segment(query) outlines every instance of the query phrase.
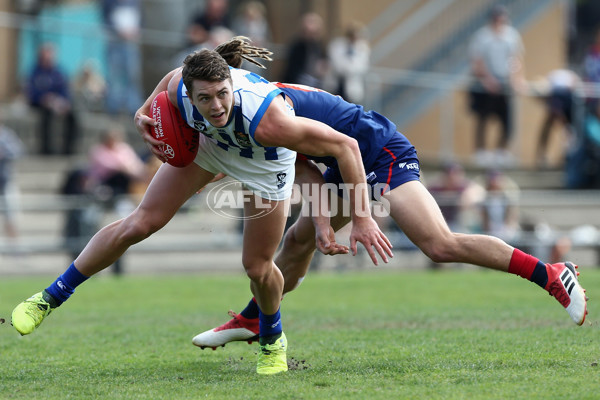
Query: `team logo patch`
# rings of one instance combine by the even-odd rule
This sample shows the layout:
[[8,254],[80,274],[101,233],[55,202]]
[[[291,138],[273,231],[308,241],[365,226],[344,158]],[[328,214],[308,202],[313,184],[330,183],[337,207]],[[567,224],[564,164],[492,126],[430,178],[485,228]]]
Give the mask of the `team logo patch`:
[[196,120],[195,122],[194,120],[194,128],[202,133],[206,134],[207,130],[207,128],[206,124],[202,121],[200,121]]
[[279,172],[276,176],[277,182],[277,188],[280,189],[286,184],[286,178],[287,174],[283,172]]
[[239,131],[235,131],[234,134],[237,142],[240,146],[245,147],[251,147],[251,143],[248,134]]

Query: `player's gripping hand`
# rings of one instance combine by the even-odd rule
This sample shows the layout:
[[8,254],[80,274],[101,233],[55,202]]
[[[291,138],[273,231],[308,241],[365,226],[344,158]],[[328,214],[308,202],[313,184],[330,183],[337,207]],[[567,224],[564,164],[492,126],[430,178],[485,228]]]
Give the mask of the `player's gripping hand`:
[[156,125],[156,121],[149,116],[149,110],[145,110],[141,107],[136,113],[134,117],[134,123],[138,132],[153,154],[164,163],[168,160],[162,149],[163,142],[153,137],[152,130]]
[[349,247],[336,242],[335,236],[335,232],[331,226],[327,224],[328,225],[315,226],[316,231],[315,234],[316,246],[319,251],[324,254],[328,255],[347,254],[349,251]]
[[353,220],[352,229],[350,237],[350,249],[355,257],[357,253],[357,242],[362,243],[375,265],[379,265],[375,251],[377,252],[385,263],[389,262],[389,258],[393,258],[392,247],[393,247],[391,243],[384,233],[380,229],[376,222],[370,217],[366,217],[362,218],[356,218]]

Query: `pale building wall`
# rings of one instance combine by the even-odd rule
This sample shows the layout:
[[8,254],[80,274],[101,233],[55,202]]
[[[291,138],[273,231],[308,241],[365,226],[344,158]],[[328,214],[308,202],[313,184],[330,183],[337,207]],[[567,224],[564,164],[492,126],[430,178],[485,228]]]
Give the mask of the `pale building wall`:
[[[0,101],[5,101],[11,98],[17,89],[17,86],[15,81],[16,67],[16,50],[17,34],[15,30],[9,27],[0,26],[0,57],[3,61],[0,64]],[[11,12],[13,2],[10,0],[0,0],[0,12]]]
[[[521,33],[526,51],[524,60],[526,80],[536,80],[555,68],[564,68],[567,64],[565,11],[561,5],[555,5],[545,12]],[[523,166],[533,166],[539,131],[544,115],[544,109],[540,99],[519,97],[516,103],[515,118],[515,128],[512,145],[515,154],[521,161]],[[410,125],[400,128],[411,140],[423,158],[435,159],[440,157],[440,122],[441,108],[437,103],[431,109],[414,120]],[[457,91],[452,98],[454,145],[452,151],[460,160],[468,161],[474,147],[474,120],[468,109],[468,94]],[[564,141],[558,127],[555,127],[550,144],[551,162],[559,164],[564,148]],[[496,144],[498,127],[496,123],[490,123],[488,130],[488,144]]]

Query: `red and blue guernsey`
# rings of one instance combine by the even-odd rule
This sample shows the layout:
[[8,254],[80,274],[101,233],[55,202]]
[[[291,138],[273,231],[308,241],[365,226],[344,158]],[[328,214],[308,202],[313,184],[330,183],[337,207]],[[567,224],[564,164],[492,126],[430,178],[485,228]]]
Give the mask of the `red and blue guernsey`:
[[[366,171],[370,171],[386,145],[394,136],[396,152],[400,157],[404,154],[414,152],[414,147],[405,136],[397,132],[395,124],[385,117],[374,111],[365,111],[362,106],[348,102],[340,97],[319,89],[302,85],[282,83],[274,83],[282,92],[292,100],[295,114],[297,116],[308,118],[322,122],[336,130],[357,140],[359,145],[364,165]],[[315,157],[306,155],[310,159],[322,163],[330,167],[337,166],[336,160],[331,157]]]

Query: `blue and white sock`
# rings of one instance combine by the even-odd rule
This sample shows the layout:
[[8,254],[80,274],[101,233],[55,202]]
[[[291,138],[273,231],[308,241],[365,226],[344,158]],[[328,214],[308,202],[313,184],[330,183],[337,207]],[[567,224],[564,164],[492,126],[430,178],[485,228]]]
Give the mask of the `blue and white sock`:
[[66,271],[61,275],[47,288],[45,290],[52,298],[55,301],[51,303],[52,308],[58,307],[74,293],[76,287],[89,278],[76,269],[73,262]]
[[280,337],[282,332],[282,326],[280,312],[279,308],[276,313],[272,315],[264,315],[261,310],[259,313],[259,343],[262,345],[275,343],[276,339]]

